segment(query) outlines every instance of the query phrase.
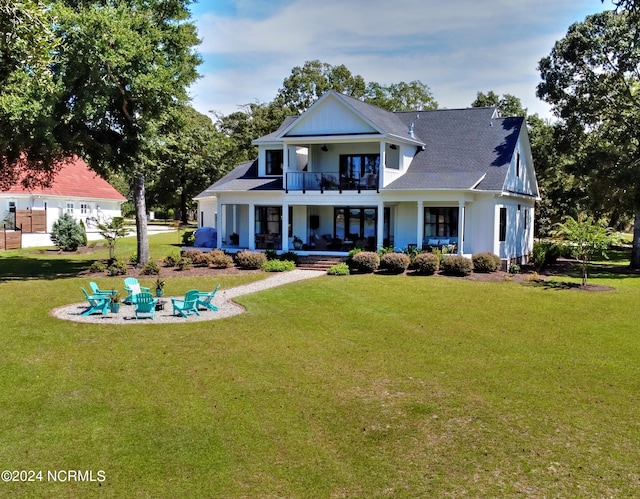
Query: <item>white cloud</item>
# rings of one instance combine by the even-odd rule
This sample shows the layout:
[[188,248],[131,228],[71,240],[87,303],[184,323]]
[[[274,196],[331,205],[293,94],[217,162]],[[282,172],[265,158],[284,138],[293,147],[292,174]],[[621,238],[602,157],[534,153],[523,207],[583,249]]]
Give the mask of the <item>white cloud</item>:
[[[199,49],[207,63],[203,68],[206,74],[193,88],[194,104],[200,111],[214,109],[225,114],[235,111],[238,105],[256,101],[265,102],[272,100],[283,81],[294,67],[315,59],[332,64],[345,64],[353,73],[362,75],[366,81],[385,83],[419,80],[428,85],[442,107],[466,107],[475,99],[476,91],[491,91],[516,95],[531,112],[547,113],[548,107],[534,97],[539,77],[536,66],[540,58],[549,53],[554,41],[564,35],[570,23],[582,20],[587,13],[602,9],[602,4],[593,0],[508,0],[443,2],[434,0],[397,0],[392,3],[381,0],[293,0],[261,18],[241,14],[252,12],[251,4],[259,0],[243,0],[237,4],[238,15],[233,17],[209,14],[200,16],[197,22],[203,43]],[[259,1],[255,9],[262,11],[267,3]]]

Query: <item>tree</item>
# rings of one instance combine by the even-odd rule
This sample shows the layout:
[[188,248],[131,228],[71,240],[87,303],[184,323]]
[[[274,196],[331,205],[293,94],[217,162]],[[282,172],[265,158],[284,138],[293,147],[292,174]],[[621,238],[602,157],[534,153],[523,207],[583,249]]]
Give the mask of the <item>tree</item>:
[[54,125],[52,110],[55,93],[55,85],[51,68],[59,42],[52,28],[52,18],[50,10],[41,2],[34,0],[0,0],[0,29],[3,34],[0,40],[0,189],[5,189],[21,180],[25,187],[48,184],[60,165],[65,153],[50,132]]
[[193,197],[219,178],[226,170],[221,167],[221,160],[230,146],[230,139],[217,130],[208,116],[199,113],[189,106],[173,106],[163,121],[158,132],[162,139],[155,154],[158,171],[157,179],[149,185],[148,198],[157,204],[179,208],[182,222],[187,223],[187,213]]
[[609,202],[628,206],[635,217],[631,266],[640,269],[640,23],[629,22],[629,13],[623,10],[604,12],[587,17],[585,21],[571,26],[566,36],[556,43],[549,57],[543,58],[539,64],[542,80],[538,87],[538,96],[551,104],[555,114],[562,119],[566,140],[581,154],[581,162],[576,165],[579,173],[589,179],[589,184],[598,185],[598,192],[612,193]]
[[109,260],[111,261],[115,259],[115,250],[118,239],[125,237],[129,234],[130,230],[124,226],[124,217],[113,217],[107,222],[102,222],[96,219],[92,219],[99,231],[102,237],[106,240],[109,251]]
[[143,265],[149,258],[146,221],[145,180],[154,177],[156,164],[152,156],[160,140],[157,124],[169,109],[188,100],[186,89],[197,77],[196,68],[200,61],[193,49],[199,42],[194,25],[189,21],[188,0],[57,0],[54,5],[56,18],[55,31],[58,37],[64,40],[59,49],[58,60],[53,69],[56,84],[60,90],[54,114],[59,125],[53,130],[67,148],[86,158],[93,169],[105,175],[116,172],[123,173],[132,187],[136,216],[138,260]]
[[355,98],[362,98],[365,94],[366,87],[364,79],[359,75],[354,75],[343,65],[335,66],[316,60],[306,62],[302,67],[297,66],[293,68],[290,76],[284,80],[282,88],[278,92],[275,100],[280,106],[284,107],[294,114],[300,114],[310,107],[319,97],[331,89]]
[[367,85],[367,89],[364,100],[368,103],[390,111],[398,112],[403,111],[417,111],[438,109],[438,105],[431,93],[429,87],[418,80],[408,83],[402,82],[386,86],[378,83],[372,82]]
[[606,221],[602,220],[596,222],[592,217],[588,217],[583,214],[576,219],[569,216],[565,217],[564,222],[557,224],[554,234],[555,237],[566,240],[569,244],[567,245],[571,252],[572,256],[581,262],[582,270],[582,285],[586,286],[588,275],[588,267],[591,261],[597,256],[601,256],[607,259],[606,251],[615,241],[610,229],[607,225]]
[[527,117],[527,109],[522,107],[520,99],[510,94],[505,94],[501,97],[491,90],[487,93],[477,92],[476,100],[470,105],[473,107],[489,107],[494,106],[498,108],[502,116],[509,117]]
[[67,251],[74,251],[85,242],[86,235],[81,225],[68,213],[65,213],[53,223],[50,238],[55,245],[62,250]]

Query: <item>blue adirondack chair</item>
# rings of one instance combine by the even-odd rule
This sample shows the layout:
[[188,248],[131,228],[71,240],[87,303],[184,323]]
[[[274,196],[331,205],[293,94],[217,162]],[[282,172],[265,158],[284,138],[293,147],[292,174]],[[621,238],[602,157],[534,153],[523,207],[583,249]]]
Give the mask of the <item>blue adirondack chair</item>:
[[214,311],[218,311],[218,308],[212,304],[212,300],[214,297],[220,286],[220,284],[218,284],[213,291],[209,292],[198,292],[197,307],[203,307],[210,310]]
[[151,288],[141,286],[136,278],[130,277],[124,278],[125,290],[128,294],[123,301],[127,304],[131,304],[134,303],[133,295],[142,292],[149,292]]
[[81,313],[81,315],[85,316],[97,313],[107,314],[109,309],[111,300],[109,296],[105,295],[91,295],[83,288],[81,288],[89,304],[88,308]]
[[173,307],[173,315],[177,315],[177,313],[183,317],[187,317],[192,314],[200,315],[198,311],[197,303],[198,299],[199,291],[197,290],[189,290],[185,295],[184,299],[171,298],[172,303]]
[[146,292],[141,292],[135,296],[135,303],[136,307],[135,312],[135,316],[136,320],[141,317],[149,317],[154,320],[155,316],[157,299],[153,297],[152,293]]
[[94,296],[99,295],[115,296],[117,294],[117,290],[101,290],[95,282],[91,281],[89,284],[92,290],[92,293]]

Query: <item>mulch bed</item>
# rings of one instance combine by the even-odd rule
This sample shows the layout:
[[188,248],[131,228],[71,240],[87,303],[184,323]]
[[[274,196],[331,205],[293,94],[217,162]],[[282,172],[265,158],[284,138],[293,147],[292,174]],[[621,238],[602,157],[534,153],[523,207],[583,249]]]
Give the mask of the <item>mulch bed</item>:
[[[461,277],[436,274],[435,277],[484,282],[516,282],[542,285],[555,289],[567,289],[592,292],[597,291],[610,291],[615,289],[609,286],[589,283],[583,287],[580,283],[567,282],[561,283],[556,282],[548,283],[549,277],[562,276],[580,277],[580,272],[576,266],[577,261],[566,259],[559,259],[556,263],[538,273],[534,272],[533,268],[522,266],[520,273],[513,274],[503,271],[499,271],[491,273],[477,273],[473,272],[467,276]],[[223,275],[255,274],[264,272],[260,270],[249,270],[241,269],[235,266],[221,269],[198,266],[194,266],[190,269],[180,270],[174,267],[167,267],[160,264],[160,277],[166,278],[175,277],[211,277]],[[640,270],[633,270],[626,266],[612,265],[591,265],[590,270],[590,275],[605,273],[632,275],[640,275]],[[128,276],[139,278],[155,278],[158,276],[141,274],[139,268],[132,266],[128,266]],[[105,275],[102,273],[92,273],[87,270],[80,273],[81,276],[92,276]],[[91,248],[83,248],[83,253],[91,253]],[[405,275],[413,275],[410,270]],[[59,250],[47,250],[55,253]]]

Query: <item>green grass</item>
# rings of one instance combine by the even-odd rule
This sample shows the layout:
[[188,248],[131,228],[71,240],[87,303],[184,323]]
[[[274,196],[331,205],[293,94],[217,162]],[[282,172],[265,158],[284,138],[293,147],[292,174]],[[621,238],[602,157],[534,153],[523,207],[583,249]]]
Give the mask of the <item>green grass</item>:
[[[48,315],[50,308],[77,301],[83,278],[11,280],[0,282],[2,362],[0,366],[0,469],[105,470],[104,483],[0,483],[0,495],[16,497],[363,497],[628,497],[640,495],[640,423],[637,414],[640,390],[639,277],[613,275],[593,277],[589,282],[614,286],[614,292],[586,292],[510,282],[486,283],[436,277],[366,276],[322,277],[238,298],[248,312],[225,320],[177,325],[106,326],[61,322]],[[168,283],[177,293],[199,283],[197,279],[182,278]],[[220,278],[223,288],[237,284],[232,275]],[[120,281],[104,278],[104,288]]]

